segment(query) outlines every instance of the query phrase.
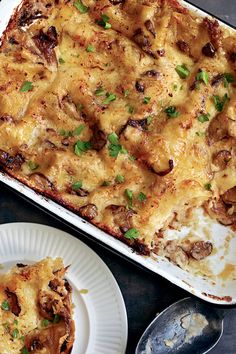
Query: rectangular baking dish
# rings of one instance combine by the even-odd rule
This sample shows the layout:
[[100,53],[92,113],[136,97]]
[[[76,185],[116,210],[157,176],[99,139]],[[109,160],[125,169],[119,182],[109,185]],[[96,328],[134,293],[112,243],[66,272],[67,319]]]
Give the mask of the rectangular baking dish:
[[[217,278],[217,274],[224,270],[228,263],[234,264],[236,269],[236,235],[231,232],[229,237],[229,229],[221,225],[204,221],[203,214],[199,215],[202,225],[206,224],[208,228],[216,248],[218,248],[217,254],[210,258],[211,268],[215,270],[215,278],[204,277],[196,274],[191,274],[181,269],[167,260],[160,257],[145,257],[137,254],[129,247],[91,224],[68,210],[57,203],[39,194],[15,179],[5,173],[0,171],[0,181],[19,193],[34,203],[70,224],[75,228],[83,231],[115,251],[153,272],[162,276],[178,286],[199,297],[209,302],[224,305],[231,305],[236,304],[236,280],[224,278]],[[5,29],[14,10],[21,2],[21,0],[0,0],[0,36]],[[184,1],[178,1],[188,8],[201,16],[209,16],[209,14]],[[221,25],[232,29],[233,27],[219,21]],[[187,232],[183,229],[183,234]],[[219,263],[219,257],[221,257],[221,261]],[[177,232],[179,237],[181,234]]]

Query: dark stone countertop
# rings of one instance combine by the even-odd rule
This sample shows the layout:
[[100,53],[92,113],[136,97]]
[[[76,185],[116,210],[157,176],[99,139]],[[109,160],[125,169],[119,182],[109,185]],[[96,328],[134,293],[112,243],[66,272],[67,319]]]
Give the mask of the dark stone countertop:
[[[84,237],[79,235],[69,227],[34,206],[0,184],[0,224],[14,222],[31,222],[49,225],[64,230],[81,239],[95,251],[103,260],[111,270],[118,282],[124,297],[128,314],[129,330],[129,336],[127,350],[126,354],[134,354],[134,350],[139,338],[146,327],[153,319],[157,313],[161,311],[169,305],[174,302],[189,295],[188,293],[175,286],[161,277],[151,273],[133,264],[119,256],[107,250],[93,241],[89,240]],[[236,340],[235,336],[236,324],[236,309],[232,309],[228,311],[225,321],[225,327],[223,336],[220,342],[211,352],[211,354],[236,354]],[[236,0],[190,0],[194,3],[229,22],[236,26]],[[195,354],[193,352],[188,354]]]

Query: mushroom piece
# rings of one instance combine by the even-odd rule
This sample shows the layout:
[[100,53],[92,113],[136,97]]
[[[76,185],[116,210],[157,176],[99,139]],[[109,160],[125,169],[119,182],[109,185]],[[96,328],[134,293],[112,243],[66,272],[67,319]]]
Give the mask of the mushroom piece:
[[174,166],[174,161],[170,159],[169,162],[169,168],[165,170],[158,172],[154,172],[159,176],[164,176],[168,174],[173,170]]
[[210,42],[209,42],[205,44],[202,49],[202,53],[207,57],[213,58],[214,57],[216,53],[216,49],[212,43]]
[[209,125],[207,132],[207,136],[208,144],[211,145],[223,139],[224,138],[228,137],[228,124],[229,118],[223,113],[221,113],[212,119]]
[[146,29],[152,34],[154,38],[156,37],[156,33],[155,28],[153,23],[150,19],[146,21],[145,24]]
[[52,182],[43,174],[39,172],[35,172],[29,176],[30,181],[34,182],[37,188],[37,185],[40,189],[47,190],[55,190],[55,188]]
[[150,55],[155,59],[157,58],[156,54],[151,50],[151,44],[149,36],[146,36],[141,28],[138,28],[135,32],[133,36],[133,39],[136,44],[145,52]]
[[55,27],[51,25],[51,28],[50,26],[45,34],[42,29],[40,29],[39,34],[34,36],[33,38],[32,38],[35,44],[48,63],[51,64],[56,62],[56,55],[54,49],[58,44],[58,35]]
[[231,152],[227,150],[221,150],[213,155],[212,162],[215,166],[217,166],[220,170],[224,170],[227,166],[228,162],[231,160],[232,156]]
[[0,149],[0,165],[1,165],[11,170],[19,170],[24,161],[24,157],[20,154],[19,153],[14,156],[10,155],[9,153],[5,151]]
[[9,304],[10,306],[10,310],[14,315],[19,316],[20,312],[21,312],[21,308],[18,301],[17,295],[13,292],[11,292],[8,288],[5,290],[6,296],[7,294]]
[[176,44],[180,51],[184,53],[189,55],[190,53],[190,48],[189,44],[182,40],[178,40],[176,43]]
[[189,258],[186,252],[179,246],[177,244],[175,241],[168,241],[164,249],[165,255],[168,259],[180,267],[183,268],[189,263]]
[[102,131],[96,123],[92,128],[93,134],[93,135],[90,141],[92,149],[99,151],[105,146],[107,141],[106,134]]
[[236,186],[232,188],[227,191],[222,195],[222,199],[224,203],[228,205],[229,203],[229,205],[236,204]]
[[113,220],[115,224],[119,227],[122,233],[123,233],[127,232],[131,227],[132,229],[132,216],[136,213],[132,210],[127,210],[125,206],[121,205],[109,205],[106,209],[110,210],[113,216]]
[[232,224],[236,222],[236,214],[229,215],[227,206],[226,205],[221,198],[217,200],[211,200],[205,203],[204,206],[205,209],[210,216],[210,217],[215,218],[222,224],[226,226],[232,225]]
[[194,243],[189,253],[190,253],[191,257],[195,259],[196,260],[202,260],[207,257],[212,253],[213,247],[211,242],[199,241],[195,242]]
[[88,220],[92,220],[93,219],[98,215],[98,211],[96,205],[92,204],[88,204],[79,208],[79,212],[81,215],[83,217]]

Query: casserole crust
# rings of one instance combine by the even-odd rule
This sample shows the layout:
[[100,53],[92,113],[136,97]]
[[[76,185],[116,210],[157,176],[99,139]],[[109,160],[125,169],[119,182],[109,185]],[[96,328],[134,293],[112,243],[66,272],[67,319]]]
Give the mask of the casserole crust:
[[26,0],[16,12],[3,36],[0,53],[0,164],[5,171],[37,191],[50,197],[109,233],[129,244],[136,250],[147,255],[152,251],[163,254],[181,266],[190,259],[200,260],[211,254],[213,245],[209,242],[195,240],[186,244],[165,241],[162,231],[183,223],[191,217],[191,210],[203,205],[210,216],[227,225],[236,225],[236,96],[235,91],[236,49],[236,36],[234,32],[220,27],[216,20],[198,17],[174,0],[124,0],[46,1]]
[[3,354],[35,353],[56,354],[62,353],[67,354],[71,353],[74,340],[74,323],[72,317],[71,288],[68,282],[64,278],[66,271],[64,267],[62,259],[58,258],[54,260],[49,257],[39,262],[28,266],[19,264],[8,273],[0,276],[0,302],[1,306],[0,311],[0,352]]

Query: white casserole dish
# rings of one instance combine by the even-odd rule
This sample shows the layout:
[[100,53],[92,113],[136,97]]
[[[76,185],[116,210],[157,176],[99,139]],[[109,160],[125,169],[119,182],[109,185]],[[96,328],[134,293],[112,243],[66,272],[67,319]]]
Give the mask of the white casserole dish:
[[[235,265],[236,270],[236,233],[225,227],[208,219],[200,211],[195,219],[199,219],[199,225],[197,229],[197,234],[204,238],[204,233],[207,227],[207,234],[214,243],[214,248],[218,251],[209,257],[209,267],[214,277],[205,277],[195,274],[191,274],[181,269],[167,260],[160,257],[145,257],[134,253],[132,249],[124,244],[120,241],[112,237],[78,216],[56,203],[38,194],[18,181],[2,172],[0,172],[0,181],[47,210],[79,229],[85,232],[106,245],[123,255],[154,272],[164,277],[175,284],[195,295],[209,302],[228,305],[236,304],[236,276],[228,279],[225,275],[228,264]],[[0,35],[4,31],[13,12],[16,6],[20,4],[22,0],[0,0]],[[172,231],[168,234],[172,238],[184,237],[189,231],[186,227],[179,231]],[[182,2],[185,6],[202,16],[209,15],[184,1]],[[229,26],[221,22],[221,25],[229,28]]]

